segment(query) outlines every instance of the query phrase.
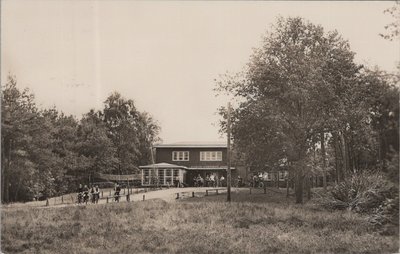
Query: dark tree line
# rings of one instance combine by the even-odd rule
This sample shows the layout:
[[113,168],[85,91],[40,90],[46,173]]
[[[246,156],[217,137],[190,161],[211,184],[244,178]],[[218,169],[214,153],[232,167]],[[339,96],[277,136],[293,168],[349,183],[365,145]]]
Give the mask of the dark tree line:
[[115,92],[106,99],[103,110],[99,111],[92,110],[82,116],[80,120],[71,115],[66,115],[55,108],[47,109],[39,109],[35,103],[34,97],[27,89],[23,90],[18,89],[15,77],[10,76],[2,89],[1,148],[1,194],[2,202],[23,201],[30,200],[37,195],[51,196],[66,193],[75,185],[77,179],[87,181],[89,175],[95,172],[103,173],[124,174],[137,172],[137,166],[149,163],[151,159],[151,144],[157,140],[160,128],[157,123],[148,113],[139,111],[132,100],[124,99],[120,94]]
[[[377,69],[370,69],[356,63],[348,41],[344,40],[336,31],[326,32],[320,25],[315,25],[300,18],[280,18],[264,38],[262,46],[255,50],[243,72],[235,75],[224,75],[217,83],[217,92],[226,93],[234,97],[237,105],[232,115],[232,134],[235,148],[246,163],[254,170],[277,169],[284,164],[289,170],[295,186],[296,202],[302,203],[304,186],[312,173],[323,175],[325,188],[327,175],[336,182],[340,182],[350,175],[369,168],[378,168],[384,171],[387,163],[399,151],[399,98],[398,81],[395,77]],[[221,123],[222,132],[226,129],[224,119]],[[225,109],[221,108],[221,114],[225,116]]]

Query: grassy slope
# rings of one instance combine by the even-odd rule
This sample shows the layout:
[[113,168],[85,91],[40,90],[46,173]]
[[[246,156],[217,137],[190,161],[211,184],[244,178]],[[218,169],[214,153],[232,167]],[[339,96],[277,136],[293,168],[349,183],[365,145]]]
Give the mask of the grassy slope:
[[333,213],[319,209],[312,205],[297,206],[289,202],[281,194],[256,194],[240,193],[233,195],[233,200],[242,202],[225,203],[226,195],[189,199],[174,203],[157,200],[142,202],[113,204],[82,207],[75,206],[62,208],[15,208],[2,211],[2,250],[6,253],[155,253],[312,253],[393,253],[398,250],[398,236],[382,236],[376,233],[369,227],[364,218],[352,213],[344,212]]

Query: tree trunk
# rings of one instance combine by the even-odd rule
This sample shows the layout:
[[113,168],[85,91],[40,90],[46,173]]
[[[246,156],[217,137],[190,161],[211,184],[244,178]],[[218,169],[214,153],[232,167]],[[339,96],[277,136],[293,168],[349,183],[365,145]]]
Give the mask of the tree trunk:
[[338,137],[336,133],[334,132],[333,131],[332,136],[334,142],[334,146],[335,162],[336,177],[336,181],[338,184],[341,180],[340,176],[341,172],[340,172],[341,170],[339,158],[340,151],[338,143]]
[[326,160],[325,143],[325,139],[324,132],[322,132],[321,135],[321,150],[323,163],[322,161],[323,180],[323,188],[326,193],[327,189],[326,168]]
[[10,186],[9,181],[8,173],[10,172],[11,162],[11,157],[12,145],[12,141],[10,138],[8,141],[8,156],[6,164],[7,165],[5,169],[5,189],[4,198],[6,203],[10,202],[9,193]]
[[277,171],[276,180],[276,186],[278,190],[279,188],[279,171]]
[[296,203],[301,204],[303,203],[303,180],[304,182],[303,170],[301,169],[297,169],[296,175],[295,178],[295,189]]
[[339,134],[340,138],[342,157],[342,168],[340,177],[341,179],[339,180],[343,181],[344,180],[344,176],[347,172],[348,167],[347,166],[347,152],[345,139],[343,134],[341,133]]
[[289,195],[289,176],[287,176],[286,181],[286,196],[288,199]]
[[5,201],[5,170],[6,160],[5,151],[4,142],[4,138],[1,138],[1,202],[4,203]]
[[310,200],[311,200],[311,195],[312,197],[311,192],[311,188],[310,177],[308,176],[304,179],[306,179],[306,183],[307,195],[307,199]]

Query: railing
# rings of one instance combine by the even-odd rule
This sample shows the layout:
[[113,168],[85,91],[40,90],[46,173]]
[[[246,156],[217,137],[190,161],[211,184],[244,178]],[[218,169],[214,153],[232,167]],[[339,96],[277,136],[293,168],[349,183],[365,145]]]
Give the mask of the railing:
[[[196,197],[195,193],[203,193],[198,191],[197,192],[191,191],[193,192],[179,192],[175,193],[176,197],[176,199],[178,199],[186,197]],[[217,196],[218,195],[223,191],[226,191],[226,189],[224,188],[215,188],[211,189],[206,189],[205,192],[205,196],[210,196],[208,195],[214,192]]]
[[[37,201],[33,202],[38,204],[37,205],[33,204],[33,206],[43,206],[57,205],[76,204],[77,202],[77,193],[71,193],[73,194],[68,194],[57,197],[49,198],[44,201]],[[135,194],[146,193],[151,190],[159,190],[163,188],[150,187],[144,188],[122,188],[120,192],[119,198],[124,197],[126,197],[126,201],[130,203],[131,195]],[[100,191],[99,196],[99,200],[106,200],[106,203],[108,203],[116,197],[114,194],[116,192],[112,189],[108,190],[106,190]],[[145,195],[143,195],[143,200],[145,200]],[[88,203],[90,202],[91,204],[91,199],[89,199]]]

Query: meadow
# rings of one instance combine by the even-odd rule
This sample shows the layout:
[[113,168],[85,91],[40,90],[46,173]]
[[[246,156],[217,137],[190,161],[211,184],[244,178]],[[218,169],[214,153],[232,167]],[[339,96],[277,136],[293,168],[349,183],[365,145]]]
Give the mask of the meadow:
[[381,235],[367,222],[365,217],[346,211],[327,211],[312,203],[296,205],[282,193],[268,192],[268,194],[242,192],[233,192],[232,203],[225,203],[226,195],[182,199],[176,202],[168,202],[161,200],[151,200],[139,202],[101,204],[97,205],[37,208],[19,207],[2,209],[1,248],[4,253],[396,253],[399,248],[398,235]]

